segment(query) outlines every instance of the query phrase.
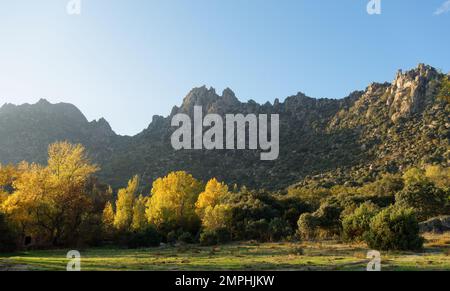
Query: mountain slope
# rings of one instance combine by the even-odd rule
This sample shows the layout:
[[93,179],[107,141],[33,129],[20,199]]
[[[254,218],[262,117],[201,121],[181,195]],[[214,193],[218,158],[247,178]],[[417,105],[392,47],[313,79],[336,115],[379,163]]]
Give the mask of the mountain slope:
[[[154,179],[175,170],[186,170],[204,180],[214,176],[229,183],[245,184],[251,187],[279,189],[295,183],[304,184],[314,183],[324,186],[347,183],[359,184],[373,179],[383,172],[395,172],[409,166],[421,163],[438,163],[447,165],[449,158],[449,105],[445,98],[438,98],[441,83],[448,77],[429,66],[421,65],[405,73],[399,72],[392,83],[372,84],[364,91],[357,91],[340,100],[310,98],[301,93],[287,98],[283,103],[277,100],[272,104],[268,103],[261,105],[253,101],[242,104],[231,90],[227,89],[219,96],[214,89],[195,88],[185,97],[180,107],[175,106],[168,117],[155,116],[147,129],[132,138],[117,136],[104,120],[89,123],[74,106],[66,104],[52,105],[44,101],[31,105],[14,106],[5,104],[0,110],[0,162],[15,162],[25,160],[42,162],[45,156],[45,149],[49,143],[61,139],[83,143],[102,167],[101,178],[115,186],[121,186],[134,174],[141,175],[147,189]],[[171,117],[177,113],[193,114],[194,105],[202,105],[205,113],[231,113],[280,114],[280,158],[275,161],[261,161],[259,151],[203,151],[191,150],[173,151],[170,142],[170,136],[175,129],[170,127]]]
[[113,131],[106,120],[102,119],[95,121],[89,122],[85,117],[74,105],[62,103],[56,104],[51,104],[47,101],[43,99],[33,105],[26,104],[18,106],[10,104],[3,105],[0,109],[0,163],[17,163],[24,160],[26,161],[43,163],[46,161],[48,145],[56,141],[64,140],[68,140],[74,143],[81,143],[88,147],[90,153],[93,159],[99,161],[103,161],[114,152],[114,149],[122,144],[122,137],[117,136]]

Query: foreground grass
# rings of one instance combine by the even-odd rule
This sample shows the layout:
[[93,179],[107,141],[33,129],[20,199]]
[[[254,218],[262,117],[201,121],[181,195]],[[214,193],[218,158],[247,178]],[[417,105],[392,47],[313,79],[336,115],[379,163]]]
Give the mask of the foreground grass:
[[[172,247],[164,247],[133,250],[104,248],[80,250],[82,255],[81,266],[84,271],[161,270],[201,271],[212,270],[365,270],[368,262],[366,255],[368,250],[365,245],[350,245],[329,241],[324,242],[278,243],[268,243],[262,244],[247,242],[214,247],[200,247],[195,245]],[[427,242],[423,251],[419,253],[409,252],[388,252],[382,253],[382,270],[450,270],[450,233],[443,235],[426,235]],[[66,254],[68,250],[34,251],[0,256],[0,270],[47,270],[64,271],[67,263]]]

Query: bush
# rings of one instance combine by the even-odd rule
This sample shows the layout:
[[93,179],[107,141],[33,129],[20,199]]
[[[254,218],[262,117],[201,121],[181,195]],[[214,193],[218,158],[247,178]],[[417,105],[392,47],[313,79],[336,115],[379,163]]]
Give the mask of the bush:
[[434,186],[432,183],[427,182],[425,183],[413,183],[404,188],[403,190],[397,193],[396,198],[396,203],[404,207],[413,208],[416,210],[419,221],[424,221],[430,218],[437,216],[441,214],[445,214],[447,203],[447,194],[445,191]]
[[323,228],[327,229],[332,233],[339,233],[340,227],[341,227],[340,218],[343,208],[338,205],[332,203],[324,202],[320,207],[314,214],[319,220],[320,222],[320,226]]
[[417,250],[422,248],[424,240],[419,234],[419,225],[413,209],[396,206],[391,206],[379,212],[371,221],[369,230],[365,235],[365,240],[370,248],[381,250]]
[[298,232],[299,236],[303,239],[316,239],[318,235],[321,238],[327,238],[334,237],[340,234],[341,228],[341,224],[340,217],[343,209],[337,201],[332,201],[331,199],[323,203],[317,211],[312,214],[308,213],[301,215],[298,221]]
[[181,229],[170,231],[167,235],[167,242],[171,244],[180,243],[191,244],[195,242],[196,240],[193,235],[189,232],[185,231],[184,230],[180,228]]
[[231,234],[229,230],[225,228],[220,228],[216,230],[215,231],[217,238],[218,243],[221,244],[227,243],[231,241],[232,239],[232,238]]
[[223,228],[219,228],[221,229],[211,230],[207,230],[201,233],[200,238],[200,244],[204,246],[210,246],[214,245],[227,243],[231,241],[231,235],[230,233],[227,229]]
[[218,243],[218,239],[217,235],[215,231],[205,231],[201,233],[200,238],[200,244],[203,246],[208,246],[217,245]]
[[306,213],[301,215],[298,221],[298,233],[300,237],[300,238],[308,240],[315,239],[317,235],[317,227],[319,226],[319,222],[318,220],[313,214],[309,213]]
[[270,236],[268,230],[269,232],[269,224],[266,219],[260,219],[262,220],[254,221],[248,221],[246,228],[246,238],[252,240],[257,240],[262,242],[267,241],[269,240]]
[[148,227],[147,228],[141,231],[135,233],[131,233],[129,237],[129,242],[128,240],[127,246],[132,249],[134,248],[151,247],[159,246],[161,242],[161,237],[154,227]]
[[16,242],[17,242],[16,238],[17,238],[16,234],[12,227],[8,223],[4,214],[0,213],[0,252],[11,252],[15,250],[16,250],[17,246]]
[[269,229],[268,231],[270,236],[270,240],[273,241],[278,241],[292,234],[292,228],[291,228],[289,223],[286,221],[280,218],[276,218],[272,220],[271,220],[269,224]]
[[345,217],[344,218],[342,223],[343,229],[343,236],[345,240],[352,241],[363,241],[365,233],[370,230],[370,223],[372,219],[379,211],[379,207],[371,202],[366,202],[358,208],[351,214]]

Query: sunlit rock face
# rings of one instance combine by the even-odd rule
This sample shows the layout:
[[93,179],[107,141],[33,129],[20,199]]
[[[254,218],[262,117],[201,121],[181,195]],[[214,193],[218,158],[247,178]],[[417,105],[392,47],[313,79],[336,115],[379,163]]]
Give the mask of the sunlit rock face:
[[432,95],[436,93],[436,88],[437,82],[431,82],[437,80],[439,73],[432,67],[421,64],[415,69],[404,73],[399,71],[396,78],[387,92],[388,97],[387,104],[390,108],[391,117],[392,121],[396,122],[400,119],[419,112],[422,110]]

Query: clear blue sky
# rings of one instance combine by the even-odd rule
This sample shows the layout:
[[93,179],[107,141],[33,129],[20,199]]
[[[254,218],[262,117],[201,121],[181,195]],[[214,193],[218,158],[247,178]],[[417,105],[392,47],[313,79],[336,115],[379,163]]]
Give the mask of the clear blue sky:
[[191,88],[203,85],[215,87],[219,93],[226,87],[232,88],[241,100],[254,99],[260,103],[293,95],[301,91],[312,97],[342,98],[354,90],[364,88],[372,81],[392,81],[398,68],[409,69],[421,62],[428,63],[446,72],[450,71],[450,11],[435,15],[435,11],[447,0],[382,0],[382,14],[370,16],[366,11],[367,0],[123,0],[82,0],[82,12],[80,16],[67,16],[65,6],[69,0],[0,0],[0,103],[33,103],[43,97],[52,102],[71,102],[81,109],[90,120],[105,117],[117,133],[124,134],[135,134],[148,126],[153,114],[168,115],[173,105],[178,105]]

